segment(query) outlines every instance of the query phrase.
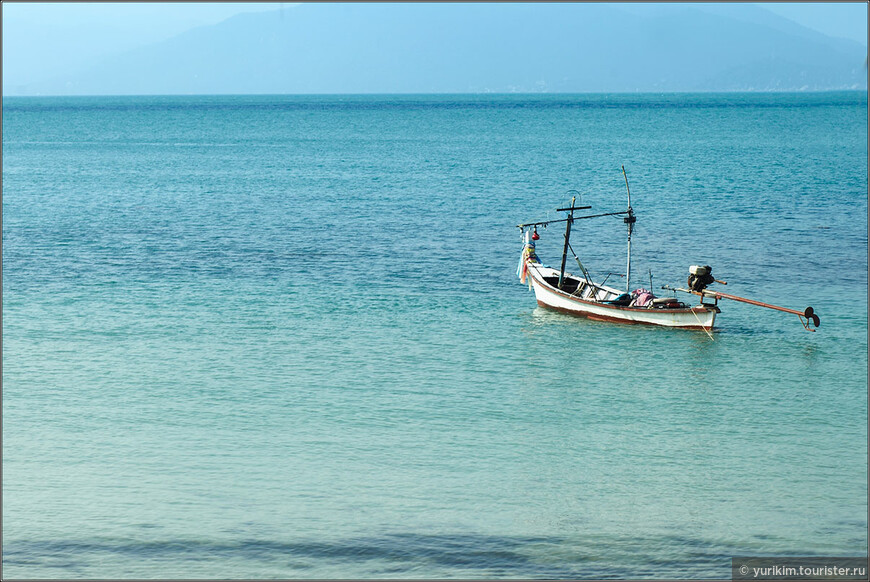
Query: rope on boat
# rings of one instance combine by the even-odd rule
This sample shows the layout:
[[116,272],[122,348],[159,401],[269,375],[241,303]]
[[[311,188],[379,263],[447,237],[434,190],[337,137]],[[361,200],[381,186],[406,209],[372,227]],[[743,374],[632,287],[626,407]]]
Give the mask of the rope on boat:
[[575,259],[585,278],[587,283],[591,283],[591,279],[587,270],[581,262],[575,251],[573,249],[569,241],[568,246],[572,253]]
[[704,327],[702,323],[698,317],[696,312],[695,312],[693,308],[691,311],[695,317],[701,327],[706,334],[710,337],[711,341],[715,341],[711,333]]

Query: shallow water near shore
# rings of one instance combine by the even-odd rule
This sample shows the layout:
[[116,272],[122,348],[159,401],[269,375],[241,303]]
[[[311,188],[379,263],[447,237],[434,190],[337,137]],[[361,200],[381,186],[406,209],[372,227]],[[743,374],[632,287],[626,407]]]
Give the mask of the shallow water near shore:
[[[867,555],[867,94],[847,92],[810,94],[5,98],[3,114],[3,573],[11,578],[728,578],[733,555]],[[576,188],[597,213],[625,209],[624,163],[638,220],[632,243],[632,288],[684,284],[689,264],[710,264],[729,292],[797,309],[812,305],[822,319],[818,333],[806,332],[796,316],[723,301],[712,340],[704,333],[588,321],[542,309],[514,274],[522,245],[516,223],[555,218]],[[572,245],[593,277],[624,286],[625,230],[620,217],[582,221],[572,231]],[[538,255],[558,267],[563,230],[541,228]]]

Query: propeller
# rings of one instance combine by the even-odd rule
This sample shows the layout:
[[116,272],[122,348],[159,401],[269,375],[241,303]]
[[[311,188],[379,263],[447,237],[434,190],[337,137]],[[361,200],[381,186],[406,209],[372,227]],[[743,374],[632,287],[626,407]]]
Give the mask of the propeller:
[[810,319],[813,323],[814,327],[820,327],[820,320],[819,316],[814,313],[814,309],[811,306],[806,308],[804,312],[804,317],[809,321]]

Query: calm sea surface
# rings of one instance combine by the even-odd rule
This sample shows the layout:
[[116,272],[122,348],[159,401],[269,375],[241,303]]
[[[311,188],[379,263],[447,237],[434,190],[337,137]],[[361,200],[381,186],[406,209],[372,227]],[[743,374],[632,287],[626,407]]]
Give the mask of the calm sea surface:
[[[3,100],[2,453],[3,576],[7,578],[698,578],[730,578],[731,555],[867,555],[867,97],[861,92],[809,94],[283,97],[8,98]],[[689,264],[709,264],[731,293],[820,314],[821,328],[809,334],[794,315],[724,301],[714,334],[593,322],[543,310],[514,274],[521,247],[517,223],[556,217],[575,188],[596,213],[625,209],[624,163],[638,220],[633,242],[632,288],[684,284]],[[624,272],[625,230],[619,217],[578,222],[571,243],[595,278]],[[539,256],[554,266],[560,261],[562,230],[555,226],[540,231]]]

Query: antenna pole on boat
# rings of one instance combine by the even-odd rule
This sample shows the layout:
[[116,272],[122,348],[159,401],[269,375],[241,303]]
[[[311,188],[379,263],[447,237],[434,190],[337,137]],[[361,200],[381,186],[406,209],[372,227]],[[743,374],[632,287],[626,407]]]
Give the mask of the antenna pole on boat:
[[572,197],[570,208],[570,213],[566,223],[565,241],[564,244],[559,278],[558,283],[558,288],[562,290],[567,256],[571,226],[573,221],[575,205],[574,205],[576,197]]
[[630,279],[631,257],[631,237],[634,223],[636,222],[636,218],[633,213],[630,197],[630,191],[626,173],[623,164],[622,169],[625,181],[628,197],[628,203],[627,216],[623,220],[628,226],[628,247],[627,258],[626,281],[626,293],[630,293]]

